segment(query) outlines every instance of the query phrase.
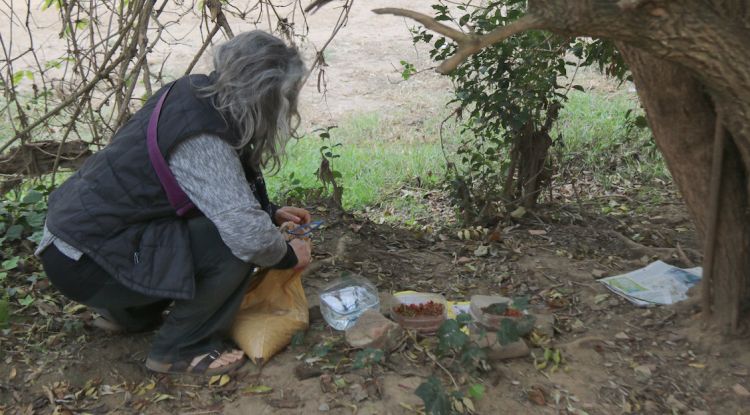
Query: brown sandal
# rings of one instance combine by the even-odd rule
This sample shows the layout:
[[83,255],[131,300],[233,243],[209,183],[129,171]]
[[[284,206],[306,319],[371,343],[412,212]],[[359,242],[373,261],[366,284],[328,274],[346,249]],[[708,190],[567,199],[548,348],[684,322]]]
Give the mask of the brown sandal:
[[170,363],[164,363],[156,361],[148,357],[145,364],[148,369],[158,373],[175,374],[189,374],[210,376],[230,373],[241,367],[245,363],[246,359],[244,355],[235,362],[215,368],[210,368],[211,363],[220,358],[223,353],[217,350],[212,350],[197,363],[191,366],[192,358]]

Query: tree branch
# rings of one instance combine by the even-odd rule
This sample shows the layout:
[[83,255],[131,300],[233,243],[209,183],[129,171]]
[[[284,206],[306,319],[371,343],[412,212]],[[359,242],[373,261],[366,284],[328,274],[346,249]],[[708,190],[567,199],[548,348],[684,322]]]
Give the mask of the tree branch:
[[440,64],[437,71],[445,75],[457,68],[464,60],[488,46],[501,42],[509,37],[524,31],[543,28],[543,21],[536,16],[528,14],[507,25],[480,36],[474,35],[469,35],[445,25],[427,15],[410,10],[395,8],[381,8],[372,10],[377,14],[390,14],[410,18],[420,23],[429,29],[452,39],[458,43],[458,48],[455,54]]
[[397,16],[406,17],[416,21],[424,26],[428,29],[448,37],[459,43],[469,42],[473,39],[464,33],[439,22],[432,17],[425,14],[410,10],[398,8],[380,8],[372,10],[375,14],[391,14]]

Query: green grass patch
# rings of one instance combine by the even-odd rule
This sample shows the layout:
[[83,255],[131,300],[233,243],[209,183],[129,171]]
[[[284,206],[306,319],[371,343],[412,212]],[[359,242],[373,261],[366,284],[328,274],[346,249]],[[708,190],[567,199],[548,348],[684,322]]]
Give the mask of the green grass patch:
[[669,173],[648,129],[639,127],[637,119],[643,115],[636,96],[623,90],[612,92],[600,92],[596,91],[582,92],[573,91],[561,112],[553,137],[562,134],[562,145],[553,149],[564,163],[572,164],[576,170],[592,172],[596,178],[606,186],[621,179],[645,183],[654,179],[669,180]]
[[[339,127],[330,131],[330,139],[322,139],[315,135],[310,134],[297,141],[290,142],[287,148],[287,157],[281,171],[274,176],[267,178],[270,193],[279,200],[286,193],[292,190],[292,179],[299,179],[298,188],[317,188],[321,186],[315,174],[321,162],[321,147],[341,144],[333,149],[333,153],[339,157],[331,159],[331,169],[341,173],[341,183],[344,187],[343,202],[345,208],[357,210],[383,202],[393,196],[396,191],[404,186],[410,186],[428,189],[433,188],[441,183],[445,173],[445,162],[439,140],[439,119],[430,119],[416,125],[404,125],[403,120],[388,120],[378,114],[367,113],[354,116],[343,121]],[[456,128],[447,128],[445,140],[453,143],[457,141]]]
[[[439,139],[439,126],[443,115],[424,120],[413,121],[413,115],[407,114],[395,119],[386,118],[384,114],[362,113],[343,120],[338,127],[330,131],[330,139],[321,139],[315,132],[289,143],[285,162],[279,174],[267,178],[272,198],[283,201],[288,194],[304,194],[304,189],[320,189],[321,185],[315,174],[321,162],[321,147],[339,144],[332,152],[340,157],[331,159],[331,168],[341,174],[340,184],[344,186],[343,203],[346,209],[359,210],[374,207],[399,213],[408,212],[409,217],[403,218],[402,222],[414,220],[427,213],[417,193],[400,190],[430,190],[441,186],[445,176],[445,161]],[[654,179],[669,180],[669,174],[648,129],[636,127],[635,119],[643,113],[634,94],[620,90],[613,92],[588,91],[571,93],[553,133],[553,137],[563,136],[552,150],[557,160],[574,172],[590,172],[605,188],[629,182],[647,183]],[[461,139],[459,126],[448,123],[444,132],[444,140],[449,159],[456,160],[454,150]]]

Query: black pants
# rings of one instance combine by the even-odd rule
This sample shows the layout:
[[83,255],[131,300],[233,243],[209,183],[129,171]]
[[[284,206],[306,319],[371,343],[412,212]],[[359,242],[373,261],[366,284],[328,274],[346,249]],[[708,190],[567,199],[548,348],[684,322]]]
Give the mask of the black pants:
[[52,245],[41,254],[42,263],[50,281],[66,296],[92,308],[130,331],[143,331],[158,326],[162,319],[162,312],[173,303],[167,317],[153,339],[149,357],[161,362],[172,362],[221,348],[229,336],[229,330],[251,279],[253,266],[235,257],[221,239],[217,229],[209,219],[201,217],[188,221],[195,272],[195,297],[190,300],[174,300],[151,297],[128,289],[114,279],[85,254],[79,261],[68,258]]

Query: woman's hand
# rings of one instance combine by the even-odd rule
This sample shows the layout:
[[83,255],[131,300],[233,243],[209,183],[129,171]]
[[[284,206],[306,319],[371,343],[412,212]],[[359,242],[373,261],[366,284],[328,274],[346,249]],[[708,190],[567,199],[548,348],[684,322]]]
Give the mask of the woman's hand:
[[277,225],[281,225],[285,222],[293,222],[299,225],[306,224],[311,221],[311,217],[310,213],[306,209],[294,207],[286,206],[278,209],[275,213],[274,217],[274,221]]
[[300,239],[292,239],[289,243],[293,250],[297,258],[297,264],[294,268],[295,271],[299,271],[304,269],[310,264],[311,260],[311,250],[310,243],[304,240]]

